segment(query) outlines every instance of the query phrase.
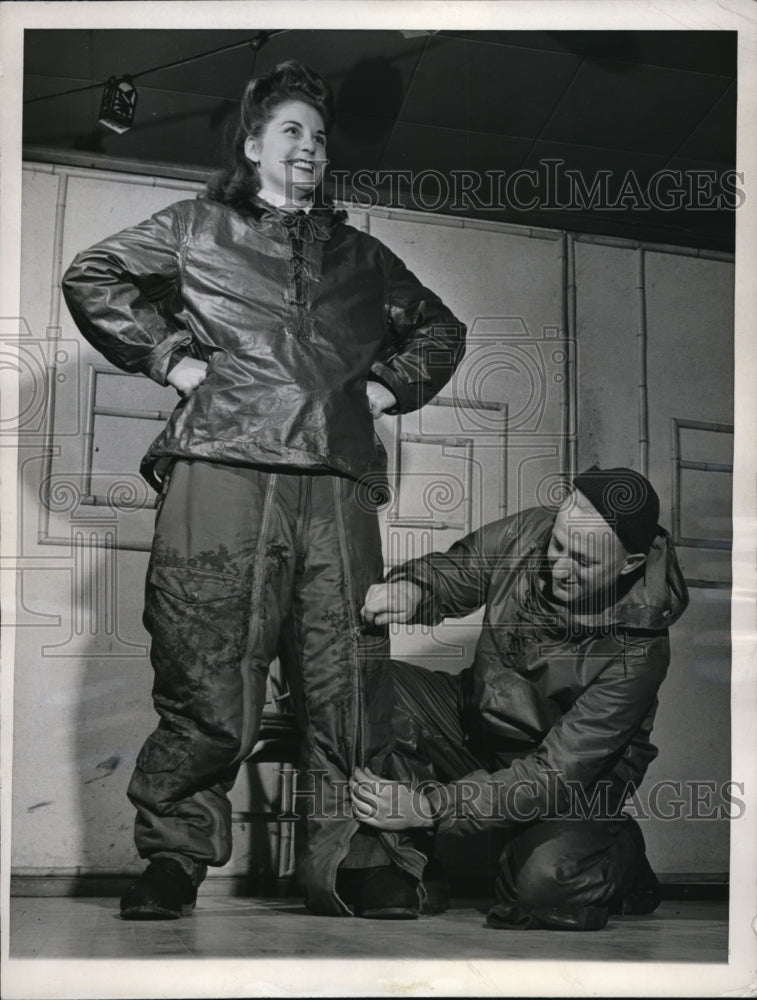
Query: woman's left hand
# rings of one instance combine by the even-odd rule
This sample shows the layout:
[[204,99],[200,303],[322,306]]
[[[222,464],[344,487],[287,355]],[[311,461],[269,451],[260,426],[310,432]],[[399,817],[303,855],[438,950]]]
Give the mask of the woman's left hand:
[[391,391],[381,383],[375,381],[369,380],[366,389],[370,411],[374,420],[378,419],[385,412],[397,406],[397,399]]

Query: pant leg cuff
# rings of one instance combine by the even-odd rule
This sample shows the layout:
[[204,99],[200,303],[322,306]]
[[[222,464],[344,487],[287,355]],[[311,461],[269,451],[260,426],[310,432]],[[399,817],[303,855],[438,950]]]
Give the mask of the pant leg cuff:
[[205,878],[207,874],[207,865],[195,861],[191,858],[183,854],[166,851],[161,851],[150,856],[150,860],[162,858],[167,858],[179,863],[189,877],[194,888],[198,888]]

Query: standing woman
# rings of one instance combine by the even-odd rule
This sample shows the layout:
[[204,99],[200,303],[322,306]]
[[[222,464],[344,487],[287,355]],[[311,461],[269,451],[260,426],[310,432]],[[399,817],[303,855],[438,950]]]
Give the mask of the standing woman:
[[120,900],[123,918],[168,919],[190,911],[208,866],[225,865],[231,852],[231,814],[227,794],[257,739],[270,661],[281,656],[303,738],[300,787],[307,805],[307,842],[299,873],[311,912],[371,916],[414,916],[423,857],[395,833],[371,840],[352,817],[345,785],[356,764],[380,773],[391,748],[392,687],[387,670],[387,638],[362,634],[357,615],[369,586],[382,578],[381,540],[366,478],[384,472],[385,460],[372,423],[383,412],[409,412],[430,400],[448,380],[462,356],[465,328],[380,241],[353,228],[318,196],[326,162],[326,134],[331,121],[331,95],[319,75],[290,61],[246,86],[230,167],[209,184],[206,197],[180,202],[78,254],[62,281],[67,304],[82,334],[117,367],[176,387],[181,399],[140,467],[161,495],[147,580],[144,620],[152,638],[153,699],[161,720],[140,751],[128,793],[137,810],[135,837],[139,854],[151,863]]

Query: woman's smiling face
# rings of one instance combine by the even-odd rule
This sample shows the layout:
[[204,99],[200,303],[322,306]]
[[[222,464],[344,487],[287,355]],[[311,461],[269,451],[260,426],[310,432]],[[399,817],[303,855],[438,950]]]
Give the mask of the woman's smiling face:
[[314,107],[301,101],[287,101],[277,107],[259,138],[248,137],[245,143],[245,153],[250,161],[257,165],[261,186],[265,191],[285,198],[289,202],[296,202],[308,199],[321,179],[326,163],[326,137],[323,118]]

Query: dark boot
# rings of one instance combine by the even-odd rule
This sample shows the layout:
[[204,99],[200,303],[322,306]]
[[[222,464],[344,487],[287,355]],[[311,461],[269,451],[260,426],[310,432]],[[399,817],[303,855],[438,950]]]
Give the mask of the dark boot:
[[637,850],[637,859],[634,865],[629,886],[620,896],[610,902],[610,913],[622,915],[640,915],[652,913],[661,903],[661,886],[649,863],[646,853],[646,846],[643,834],[639,825],[634,819],[630,818],[627,821],[627,830]]
[[597,906],[587,906],[569,910],[550,909],[527,911],[523,910],[515,904],[500,904],[493,906],[487,917],[487,925],[495,929],[514,930],[542,930],[587,931],[600,930],[606,926],[608,918],[608,908]]
[[640,860],[633,884],[629,890],[619,899],[612,901],[610,905],[610,913],[622,915],[638,915],[649,914],[656,910],[661,901],[661,886],[645,855]]
[[446,911],[450,905],[450,886],[448,877],[443,867],[433,856],[427,863],[422,876],[422,884],[425,891],[425,897],[421,903],[420,912],[424,915],[434,915]]
[[149,866],[126,891],[120,901],[121,919],[142,920],[177,919],[182,916],[190,915],[195,906],[197,894],[197,890],[189,876],[179,862],[171,858],[157,858],[150,862]]
[[352,907],[355,916],[371,919],[417,919],[420,911],[419,904],[418,883],[416,879],[393,865],[379,867],[356,869],[340,869],[337,878],[337,894]]

